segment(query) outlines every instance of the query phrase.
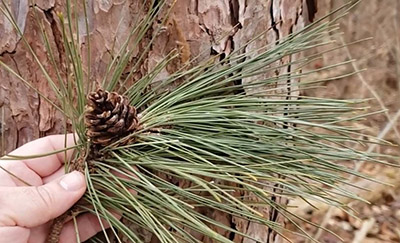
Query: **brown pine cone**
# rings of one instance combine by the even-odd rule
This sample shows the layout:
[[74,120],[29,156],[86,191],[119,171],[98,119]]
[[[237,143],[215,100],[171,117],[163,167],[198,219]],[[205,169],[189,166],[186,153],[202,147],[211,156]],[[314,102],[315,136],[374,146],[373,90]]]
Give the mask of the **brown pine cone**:
[[138,129],[139,123],[135,107],[129,105],[128,99],[114,92],[110,92],[99,89],[95,92],[88,94],[85,118],[85,124],[87,128],[87,135],[92,144],[104,147],[120,139]]

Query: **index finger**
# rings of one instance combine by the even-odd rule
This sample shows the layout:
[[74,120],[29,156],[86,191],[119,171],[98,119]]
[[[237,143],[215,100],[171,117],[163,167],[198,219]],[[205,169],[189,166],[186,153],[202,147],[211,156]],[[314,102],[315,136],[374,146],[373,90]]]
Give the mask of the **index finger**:
[[[61,150],[75,145],[74,135],[73,133],[65,135],[52,135],[41,138],[25,144],[17,149],[10,153],[10,155],[21,156],[39,155],[42,154],[50,153],[54,151]],[[56,154],[52,154],[47,156],[29,159],[20,160],[24,163],[32,170],[42,177],[49,176],[62,166],[65,161],[70,159],[73,153],[73,148],[65,152],[61,152]]]

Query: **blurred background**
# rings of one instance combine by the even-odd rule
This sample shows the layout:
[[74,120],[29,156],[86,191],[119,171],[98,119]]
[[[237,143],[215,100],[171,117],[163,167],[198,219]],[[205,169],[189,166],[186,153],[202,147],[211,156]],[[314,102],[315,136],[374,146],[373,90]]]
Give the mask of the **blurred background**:
[[[364,0],[347,15],[339,21],[343,36],[330,36],[337,47],[347,43],[348,46],[323,55],[323,58],[313,63],[307,68],[314,69],[337,63],[355,59],[351,65],[346,65],[328,71],[316,73],[314,79],[337,77],[352,72],[359,72],[351,76],[328,82],[323,87],[305,91],[307,95],[322,97],[341,98],[371,98],[369,105],[372,111],[384,111],[371,116],[357,124],[364,134],[381,137],[395,145],[400,143],[400,92],[399,88],[400,80],[400,0]],[[400,178],[398,168],[375,164],[362,163],[354,166],[362,172],[373,176],[386,185],[350,177],[350,183],[365,189],[359,189],[349,186],[350,190],[356,191],[370,202],[369,204],[358,201],[347,201],[354,210],[354,216],[328,206],[318,205],[319,211],[301,202],[291,202],[300,208],[291,209],[314,223],[322,224],[328,229],[336,233],[345,242],[361,243],[392,242],[400,242]],[[338,7],[346,1],[339,0],[317,0],[318,8],[317,19],[324,16]],[[303,222],[303,226],[313,236],[326,243],[340,242],[339,238],[323,230],[318,230]],[[399,156],[400,150],[398,146],[377,146],[364,147],[365,150]],[[305,240],[291,236],[294,242],[305,242]],[[398,164],[398,159],[389,160]],[[325,51],[322,47],[316,51]]]

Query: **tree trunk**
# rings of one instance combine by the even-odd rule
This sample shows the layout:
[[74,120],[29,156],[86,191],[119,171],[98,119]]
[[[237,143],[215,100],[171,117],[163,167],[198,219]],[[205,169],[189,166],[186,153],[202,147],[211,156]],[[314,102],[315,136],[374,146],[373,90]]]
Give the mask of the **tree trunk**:
[[[244,51],[250,52],[266,45],[274,45],[283,37],[303,27],[313,20],[316,9],[316,0],[178,0],[162,33],[157,36],[149,51],[132,78],[132,83],[150,70],[171,50],[181,48],[181,62],[185,62],[190,58],[200,56],[198,60],[201,61],[218,54],[225,56],[242,46],[256,36],[262,33],[262,37],[248,45]],[[2,128],[1,153],[6,153],[27,142],[45,135],[59,133],[70,128],[69,124],[65,124],[62,114],[55,109],[17,78],[4,69],[0,69],[0,112],[2,119]],[[134,21],[145,15],[141,10],[141,1],[133,0],[110,0],[106,1],[88,0],[89,37],[80,32],[82,56],[85,62],[86,40],[90,37],[91,53],[91,80],[98,81],[103,77],[107,64],[112,58],[112,53],[119,49],[125,40]],[[23,31],[28,41],[51,76],[56,79],[56,75],[47,56],[40,32],[39,26],[33,13],[33,7],[37,10],[38,16],[50,38],[50,44],[58,65],[65,66],[65,51],[62,44],[61,30],[56,16],[56,12],[64,12],[66,1],[56,0],[49,1],[37,0],[35,6],[29,6],[28,0],[9,0],[9,6],[19,26]],[[0,13],[0,58],[51,100],[56,100],[42,72],[12,26],[4,16]],[[260,225],[216,211],[203,212],[227,225],[252,236],[262,242],[281,242],[280,237],[276,237],[276,233]],[[290,89],[298,83],[288,75],[288,79],[275,85],[274,93],[266,92],[266,96],[277,94],[289,94],[291,98],[297,94]],[[270,220],[283,223],[282,217],[273,208],[257,208]],[[253,241],[220,229],[215,229],[235,242],[255,242]],[[153,33],[148,33],[141,46],[134,54],[131,62],[135,63],[137,57],[142,53]],[[289,65],[264,75],[269,76],[287,74],[295,68]],[[159,75],[166,76],[178,69],[179,63],[169,66]],[[281,60],[279,64],[288,63],[297,59],[297,56],[289,56]],[[286,204],[283,198],[272,198],[280,204]],[[248,78],[241,81],[245,83],[251,82],[255,78]],[[197,236],[204,242],[211,242],[211,240]],[[155,22],[152,31],[160,24]],[[78,17],[83,18],[84,14],[80,12]],[[254,92],[252,89],[245,92]]]

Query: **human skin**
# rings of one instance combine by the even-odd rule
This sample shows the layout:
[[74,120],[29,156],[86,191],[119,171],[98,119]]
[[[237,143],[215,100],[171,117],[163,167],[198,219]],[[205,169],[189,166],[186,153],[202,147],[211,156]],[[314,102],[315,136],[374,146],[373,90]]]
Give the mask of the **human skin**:
[[[0,160],[0,243],[38,243],[45,242],[52,220],[65,212],[81,198],[86,189],[86,184],[85,179],[82,173],[76,171],[64,175],[64,162],[65,158],[69,159],[72,154],[72,150],[67,150],[66,157],[64,152],[43,157],[26,160]],[[65,144],[65,135],[55,135],[42,138],[28,143],[9,154],[16,156],[28,156],[40,154],[44,154],[63,149],[74,145],[73,134],[67,135],[67,144]],[[88,239],[101,230],[97,216],[90,214],[85,214],[77,217],[80,240],[83,241]],[[60,243],[66,243],[76,242],[76,235],[73,221],[71,220],[65,224],[60,236]],[[27,186],[24,182],[28,183],[31,186]]]

